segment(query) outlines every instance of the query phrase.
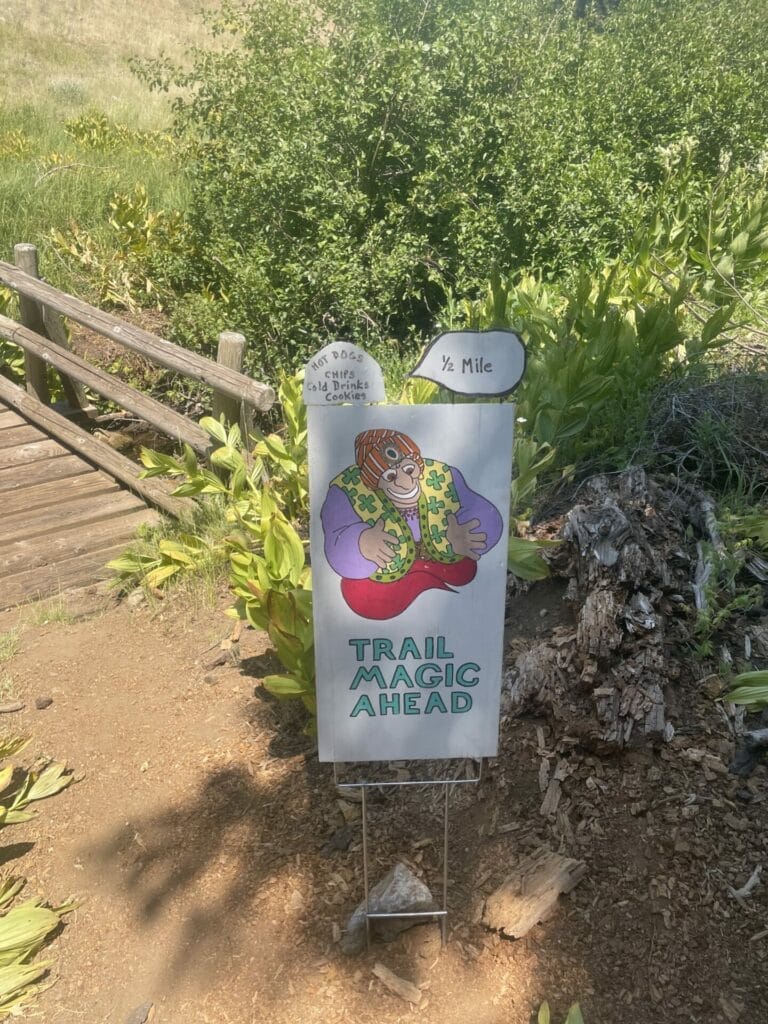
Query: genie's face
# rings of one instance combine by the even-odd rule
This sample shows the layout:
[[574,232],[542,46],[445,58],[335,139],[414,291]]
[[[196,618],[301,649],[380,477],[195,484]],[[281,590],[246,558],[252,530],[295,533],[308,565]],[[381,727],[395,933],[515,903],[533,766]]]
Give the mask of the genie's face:
[[395,507],[402,508],[412,507],[417,504],[420,491],[420,480],[424,472],[415,460],[406,457],[384,471],[379,479],[378,488],[383,491]]

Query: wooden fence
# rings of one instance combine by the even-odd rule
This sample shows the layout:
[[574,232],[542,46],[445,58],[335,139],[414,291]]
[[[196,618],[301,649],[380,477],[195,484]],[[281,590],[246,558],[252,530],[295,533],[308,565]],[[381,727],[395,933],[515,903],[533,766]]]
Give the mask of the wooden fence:
[[[15,265],[0,261],[0,283],[14,289],[19,295],[20,323],[0,314],[0,337],[20,347],[24,353],[26,391],[0,374],[0,402],[22,415],[26,420],[105,471],[154,506],[172,514],[179,514],[189,503],[171,497],[160,481],[140,479],[140,467],[84,428],[95,411],[86,398],[86,386],[176,441],[186,443],[205,457],[212,447],[208,436],[197,423],[70,351],[64,317],[85,327],[160,366],[207,385],[212,389],[212,412],[229,420],[247,422],[253,411],[267,411],[276,399],[272,388],[240,373],[246,339],[229,331],[219,336],[219,362],[212,361],[88,304],[49,285],[39,278],[35,246],[19,243],[14,250]],[[61,406],[51,407],[48,383],[49,366],[59,373],[66,402]]]

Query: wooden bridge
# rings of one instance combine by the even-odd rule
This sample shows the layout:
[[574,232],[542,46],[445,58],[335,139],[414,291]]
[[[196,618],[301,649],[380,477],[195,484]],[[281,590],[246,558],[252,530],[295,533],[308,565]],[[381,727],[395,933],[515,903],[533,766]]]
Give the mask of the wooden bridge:
[[[15,266],[0,261],[0,282],[19,294],[19,322],[0,315],[0,337],[24,351],[24,388],[7,377],[0,363],[0,610],[90,583],[105,576],[104,564],[125,548],[140,524],[157,521],[159,512],[179,517],[191,508],[190,501],[173,497],[164,481],[140,478],[141,467],[90,432],[96,410],[87,397],[86,387],[179,443],[187,443],[202,457],[210,452],[210,439],[198,424],[70,351],[64,317],[83,326],[162,367],[208,385],[213,391],[212,410],[230,421],[247,421],[253,410],[265,411],[275,402],[273,389],[240,373],[245,342],[241,335],[225,333],[219,338],[219,362],[208,360],[54,288],[38,278],[36,249],[29,244],[15,246]],[[49,371],[58,372],[65,401],[55,407],[50,404]]]

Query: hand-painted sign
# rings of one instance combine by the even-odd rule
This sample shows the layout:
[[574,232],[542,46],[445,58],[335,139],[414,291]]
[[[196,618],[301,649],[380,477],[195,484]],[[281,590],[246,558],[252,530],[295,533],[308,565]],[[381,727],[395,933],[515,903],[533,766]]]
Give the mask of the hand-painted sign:
[[317,353],[306,365],[303,392],[305,405],[322,405],[361,404],[385,401],[385,392],[382,372],[378,363],[368,354],[349,341],[334,341]]
[[448,332],[440,335],[432,341],[410,376],[428,379],[458,394],[477,396],[503,396],[511,393],[523,377],[526,363],[526,349],[518,335],[506,329],[493,329],[482,331]]
[[311,536],[320,760],[344,761],[492,756],[497,746],[514,405],[505,404],[309,407]]

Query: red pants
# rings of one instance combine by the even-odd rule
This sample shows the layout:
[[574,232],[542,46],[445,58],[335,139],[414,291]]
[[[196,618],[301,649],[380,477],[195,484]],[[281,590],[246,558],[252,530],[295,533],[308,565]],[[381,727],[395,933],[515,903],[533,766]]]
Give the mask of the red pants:
[[416,560],[405,576],[393,582],[379,582],[368,579],[357,580],[343,579],[341,585],[342,594],[347,604],[356,614],[369,619],[381,620],[393,618],[400,614],[423,592],[430,589],[452,590],[454,586],[462,586],[472,581],[476,575],[477,565],[475,560],[466,557],[459,562],[447,564],[425,559]]

